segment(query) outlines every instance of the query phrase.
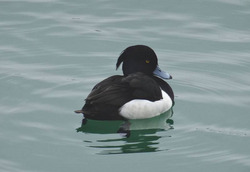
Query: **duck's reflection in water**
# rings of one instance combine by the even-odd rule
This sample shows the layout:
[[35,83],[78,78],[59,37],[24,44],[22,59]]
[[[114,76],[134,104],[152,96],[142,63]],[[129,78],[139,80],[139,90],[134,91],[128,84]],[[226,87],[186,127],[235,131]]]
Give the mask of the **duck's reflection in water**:
[[[77,132],[89,133],[98,134],[107,134],[104,136],[110,137],[112,133],[112,138],[98,139],[95,141],[83,140],[89,144],[89,147],[98,148],[102,151],[98,154],[115,154],[130,153],[151,152],[160,151],[159,146],[159,140],[162,136],[157,135],[157,132],[161,131],[165,131],[173,128],[173,120],[169,118],[171,118],[173,114],[172,109],[157,117],[149,119],[136,120],[122,121],[107,121],[83,120],[81,127],[77,128]],[[114,139],[114,133],[119,133],[121,134],[116,134]],[[172,137],[170,136],[164,136],[167,137]]]

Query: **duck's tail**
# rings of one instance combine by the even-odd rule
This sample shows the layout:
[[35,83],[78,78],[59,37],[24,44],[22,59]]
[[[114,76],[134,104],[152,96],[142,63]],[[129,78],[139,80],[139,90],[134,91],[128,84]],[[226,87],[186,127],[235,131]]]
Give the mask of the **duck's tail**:
[[81,110],[76,110],[73,112],[78,113],[83,113],[83,111]]

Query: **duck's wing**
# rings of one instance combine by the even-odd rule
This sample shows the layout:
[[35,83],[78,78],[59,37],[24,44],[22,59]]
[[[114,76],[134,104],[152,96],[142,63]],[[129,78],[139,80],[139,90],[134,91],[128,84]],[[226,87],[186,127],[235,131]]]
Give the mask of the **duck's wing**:
[[120,119],[123,117],[119,116],[119,108],[128,102],[134,99],[146,99],[152,101],[158,100],[162,98],[160,88],[156,81],[150,77],[144,74],[140,73],[137,73],[126,76],[121,76],[117,75],[109,77],[96,85],[86,99],[86,102],[81,111],[76,111],[79,113],[84,113],[87,118],[106,120],[105,119],[111,120],[109,119]]
[[129,91],[127,86],[122,84],[122,82],[123,76],[115,75],[117,76],[112,76],[106,79],[99,83],[93,88],[91,92],[86,99],[86,103],[93,104],[101,104],[99,103],[106,104],[110,104],[114,105],[119,106],[125,102],[129,99],[128,93]]
[[93,88],[91,92],[85,100],[92,104],[98,103],[101,103],[117,105],[121,106],[127,102],[134,99],[146,99],[152,101],[158,100],[162,98],[162,97],[159,85],[150,77],[141,73],[136,73],[126,76],[127,77],[122,76],[118,76],[118,75],[110,77],[104,80],[98,84]]
[[119,115],[119,109],[125,102],[129,101],[129,92],[128,87],[125,86],[121,84],[122,76],[117,76],[117,75],[108,78],[102,81],[95,86],[85,100],[85,104],[82,108],[81,110],[75,112],[78,113],[83,113],[85,118],[99,120],[120,120],[124,119],[123,117]]

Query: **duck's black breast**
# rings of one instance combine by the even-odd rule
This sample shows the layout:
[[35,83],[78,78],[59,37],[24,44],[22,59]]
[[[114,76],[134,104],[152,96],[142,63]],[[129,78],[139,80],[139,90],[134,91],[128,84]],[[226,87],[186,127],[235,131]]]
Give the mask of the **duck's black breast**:
[[85,117],[90,119],[103,120],[118,120],[125,119],[119,115],[119,108],[128,102],[134,99],[146,99],[151,101],[155,101],[163,98],[161,92],[159,85],[155,79],[149,76],[139,72],[125,76],[116,75],[108,78],[99,83],[93,88],[91,92],[86,99],[86,102],[82,109]]
[[161,89],[167,93],[171,99],[174,104],[174,93],[170,85],[166,82],[160,78],[159,78],[155,76],[153,78],[161,88]]

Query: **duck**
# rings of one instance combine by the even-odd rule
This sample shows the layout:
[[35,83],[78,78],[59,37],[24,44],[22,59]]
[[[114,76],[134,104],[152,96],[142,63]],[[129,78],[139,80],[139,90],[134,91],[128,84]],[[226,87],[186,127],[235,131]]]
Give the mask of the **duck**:
[[145,45],[134,45],[124,49],[118,58],[116,65],[116,71],[122,63],[122,67],[123,75],[118,75],[110,76],[94,86],[92,90],[85,100],[85,103],[81,110],[76,110],[75,113],[82,113],[85,119],[100,120],[127,120],[153,118],[160,115],[171,109],[174,104],[174,93],[170,85],[166,82],[164,80],[172,79],[172,76],[168,73],[160,69],[157,56],[153,49]]

